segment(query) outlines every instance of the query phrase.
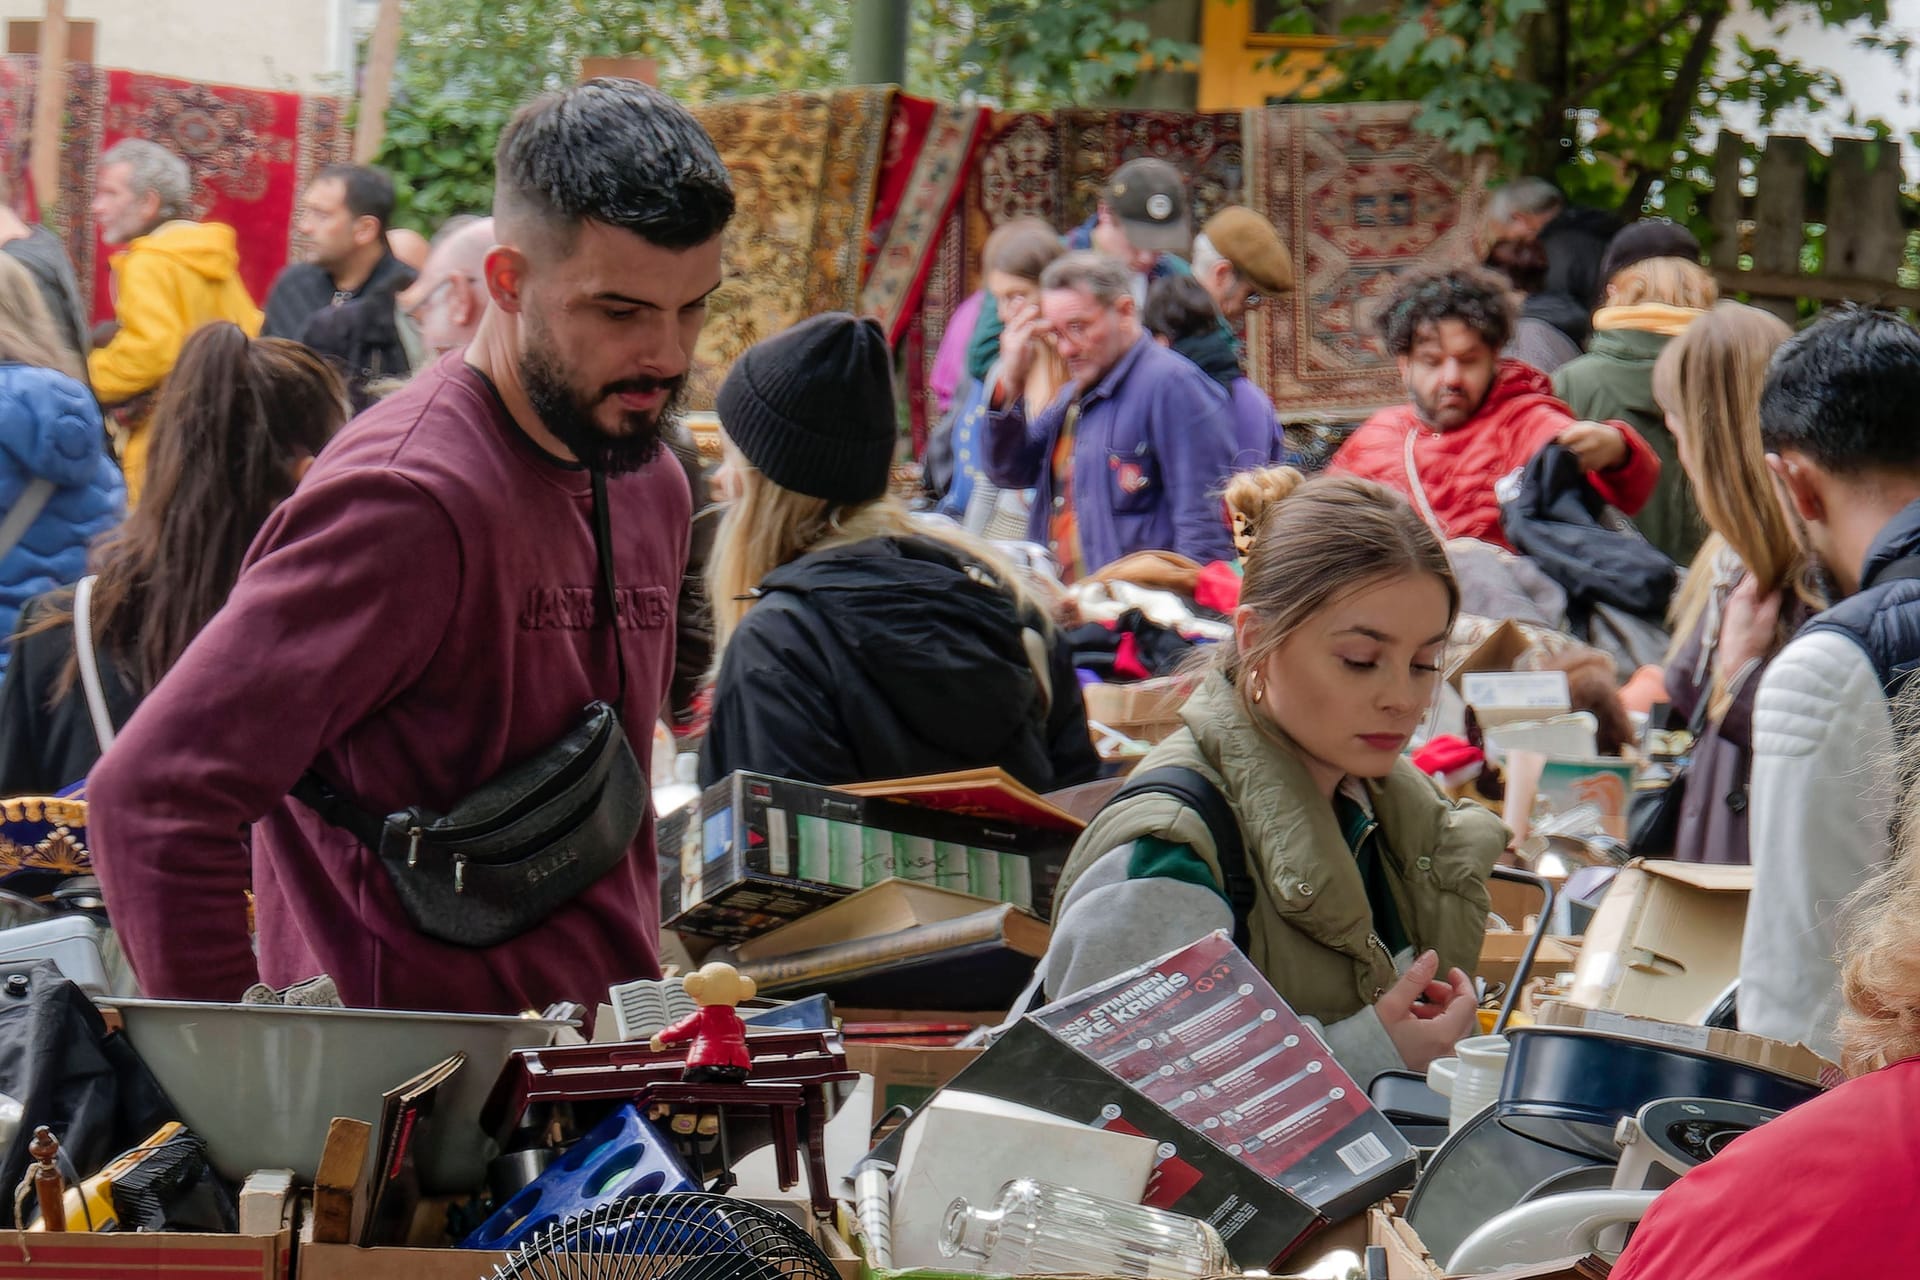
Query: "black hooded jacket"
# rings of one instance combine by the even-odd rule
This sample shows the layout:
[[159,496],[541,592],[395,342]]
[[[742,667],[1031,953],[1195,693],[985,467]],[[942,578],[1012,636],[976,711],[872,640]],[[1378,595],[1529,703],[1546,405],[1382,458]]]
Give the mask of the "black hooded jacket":
[[[1098,768],[1069,651],[1034,612],[1024,612],[993,576],[941,543],[921,538],[877,538],[804,556],[766,576],[758,600],[726,644],[701,761],[703,787],[741,769],[827,785],[915,776],[998,765],[1030,788],[1043,792],[1091,780]],[[1042,638],[1048,690],[1034,668],[1025,630]]]

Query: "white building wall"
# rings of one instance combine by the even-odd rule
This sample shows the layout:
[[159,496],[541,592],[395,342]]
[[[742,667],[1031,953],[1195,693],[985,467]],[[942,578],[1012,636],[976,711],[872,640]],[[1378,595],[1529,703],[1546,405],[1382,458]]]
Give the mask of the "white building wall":
[[[344,94],[351,90],[358,0],[68,0],[69,18],[95,22],[97,65],[203,81],[282,91]],[[44,0],[0,0],[0,20],[38,19],[44,11]]]

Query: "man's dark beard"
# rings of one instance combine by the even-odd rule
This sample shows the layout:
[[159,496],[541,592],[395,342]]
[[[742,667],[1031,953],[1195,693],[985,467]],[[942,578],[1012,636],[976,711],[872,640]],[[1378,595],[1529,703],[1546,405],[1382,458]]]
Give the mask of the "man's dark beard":
[[[634,472],[652,461],[658,453],[665,428],[677,419],[688,381],[684,375],[670,379],[638,378],[605,385],[588,401],[577,396],[547,350],[529,345],[520,360],[521,380],[530,404],[546,427],[582,465],[612,476]],[[654,413],[621,411],[625,434],[610,434],[594,420],[593,409],[601,402],[620,393],[643,393],[663,389],[669,392],[664,406]]]

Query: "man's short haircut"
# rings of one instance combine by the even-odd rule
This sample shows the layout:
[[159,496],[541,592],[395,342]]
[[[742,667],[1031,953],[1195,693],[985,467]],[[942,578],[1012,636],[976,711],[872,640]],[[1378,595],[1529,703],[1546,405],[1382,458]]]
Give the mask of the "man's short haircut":
[[352,218],[374,217],[383,235],[388,228],[396,208],[395,188],[391,176],[383,169],[368,165],[334,164],[321,168],[314,181],[340,181],[345,191],[345,205]]
[[1554,184],[1539,177],[1523,177],[1498,189],[1490,198],[1484,214],[1484,221],[1496,225],[1505,224],[1518,214],[1536,215],[1555,213],[1565,205],[1564,196]]
[[634,80],[601,78],[540,97],[521,108],[503,132],[496,153],[495,218],[514,244],[534,235],[565,251],[584,222],[598,222],[629,232],[661,248],[678,251],[706,243],[720,234],[733,216],[736,201],[727,171],[710,136],[688,110],[663,92]]
[[1172,274],[1150,283],[1142,318],[1145,327],[1152,336],[1166,338],[1171,344],[1218,330],[1221,324],[1221,316],[1212,296],[1195,277],[1184,274]]
[[108,149],[98,162],[101,169],[118,164],[125,164],[130,170],[130,186],[136,197],[152,191],[159,198],[158,219],[162,221],[184,218],[192,212],[192,173],[186,161],[159,144],[143,139],[125,139]]
[[1773,356],[1759,406],[1761,439],[1768,452],[1796,451],[1832,474],[1853,476],[1875,472],[1920,474],[1920,430],[1915,429],[1914,406],[1920,403],[1920,332],[1890,311],[1850,307],[1830,312],[1782,345]]
[[1514,307],[1508,280],[1481,267],[1458,267],[1445,270],[1418,272],[1405,277],[1381,313],[1377,324],[1389,354],[1398,357],[1409,355],[1422,332],[1449,318],[1459,321],[1474,331],[1496,353],[1507,345],[1514,323]]
[[1068,253],[1050,263],[1040,277],[1042,290],[1076,290],[1085,293],[1101,306],[1112,307],[1121,297],[1132,297],[1132,273],[1127,264],[1119,259],[1096,251],[1087,250]]

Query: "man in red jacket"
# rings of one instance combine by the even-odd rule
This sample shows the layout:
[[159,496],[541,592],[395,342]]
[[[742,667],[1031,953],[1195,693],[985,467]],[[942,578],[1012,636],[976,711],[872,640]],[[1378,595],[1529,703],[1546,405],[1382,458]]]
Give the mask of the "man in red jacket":
[[1548,376],[1519,361],[1499,357],[1514,324],[1511,296],[1504,281],[1476,267],[1415,275],[1403,283],[1380,316],[1381,333],[1403,376],[1411,403],[1379,411],[1346,441],[1329,466],[1331,471],[1355,474],[1405,493],[1444,538],[1475,538],[1508,548],[1501,524],[1497,487],[1548,444],[1559,442],[1577,455],[1602,498],[1631,516],[1647,502],[1659,475],[1659,459],[1647,443],[1624,422],[1578,422],[1565,404],[1553,396]]

